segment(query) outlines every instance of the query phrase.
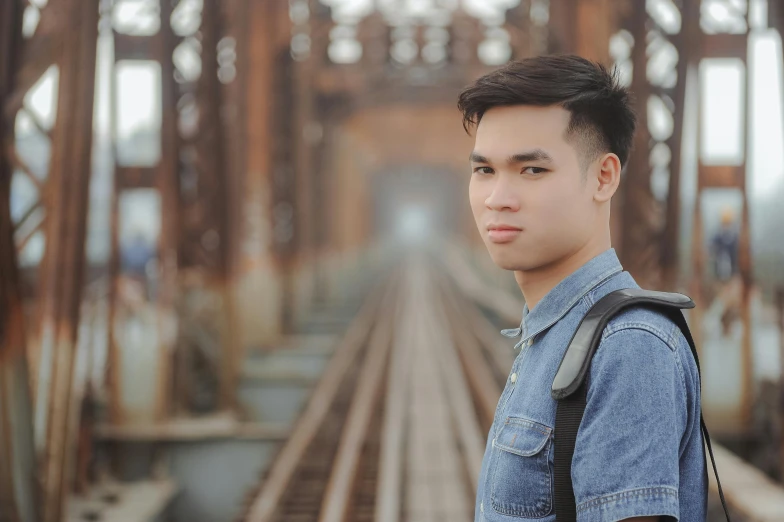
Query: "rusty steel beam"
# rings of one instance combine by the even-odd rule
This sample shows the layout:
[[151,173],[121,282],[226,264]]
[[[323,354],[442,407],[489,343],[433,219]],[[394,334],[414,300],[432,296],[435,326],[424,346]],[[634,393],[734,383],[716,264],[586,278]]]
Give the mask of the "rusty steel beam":
[[243,0],[231,0],[222,3],[225,36],[235,41],[234,54],[235,78],[223,86],[223,96],[224,112],[221,118],[225,169],[230,173],[229,184],[226,188],[227,206],[227,230],[224,244],[226,251],[226,271],[229,278],[234,278],[240,269],[241,259],[241,236],[244,231],[242,224],[243,219],[242,202],[244,195],[244,178],[246,165],[247,137],[244,130],[248,119],[246,99],[248,86],[250,43],[249,38],[250,29],[248,17],[249,9],[248,3]]
[[[274,57],[282,47],[280,34],[290,34],[290,24],[281,22],[288,14],[288,2],[265,0],[250,2],[232,0],[223,4],[227,11],[226,32],[236,43],[236,79],[225,86],[224,133],[227,168],[236,173],[233,199],[236,203],[229,210],[232,233],[228,238],[230,279],[237,303],[244,303],[232,313],[238,322],[239,348],[253,344],[264,344],[281,333],[283,293],[279,265],[276,258],[273,222],[275,197],[273,163],[275,135],[280,131],[280,124],[271,117],[277,102],[271,90],[277,74]],[[258,295],[265,295],[265,306],[260,310],[247,306],[249,298],[255,301]],[[235,356],[239,362],[242,353],[238,350]],[[279,172],[282,165],[274,165]]]
[[[647,12],[645,3],[627,1],[624,5],[626,12],[626,24],[634,39],[631,58],[633,71],[631,89],[636,101],[638,124],[633,147],[618,193],[618,219],[613,220],[617,231],[617,248],[624,265],[643,287],[676,289],[677,283],[679,253],[678,248],[680,213],[680,161],[684,111],[686,76],[693,55],[700,52],[694,36],[699,30],[699,2],[673,3],[671,8],[678,9],[683,20],[679,32],[672,34],[660,26]],[[655,138],[651,133],[648,120],[648,100],[657,96],[673,118],[673,130],[667,138]],[[659,78],[648,78],[648,63],[657,58],[648,52],[655,46],[649,42],[656,42],[658,47],[670,44],[678,50],[678,61]],[[650,189],[654,167],[666,169],[668,178],[667,193],[657,198]],[[664,164],[654,165],[652,151],[664,145],[670,152],[670,159]],[[675,78],[671,84],[667,73]]]
[[15,81],[15,88],[3,101],[2,108],[6,117],[11,118],[23,105],[23,100],[25,95],[41,77],[49,67],[55,63],[55,59],[63,42],[66,32],[65,22],[67,18],[68,2],[60,1],[52,1],[40,9],[40,18],[34,34],[21,48],[21,57],[19,61],[19,69],[16,74]]
[[119,187],[124,190],[128,189],[147,188],[155,188],[158,182],[156,169],[152,167],[130,166],[123,166],[117,165],[115,168],[115,181]]
[[149,59],[157,53],[157,39],[144,35],[136,35],[116,33],[114,37],[114,61],[129,60],[142,60]]
[[735,58],[741,60],[745,63],[747,59],[747,45],[748,33],[734,34],[719,33],[721,34],[702,34],[700,40],[700,54],[701,58]]
[[63,42],[58,63],[60,70],[57,117],[53,133],[53,151],[48,182],[50,198],[46,228],[47,239],[45,256],[42,262],[40,294],[40,327],[41,353],[49,353],[51,382],[40,381],[38,390],[45,396],[38,402],[47,406],[46,425],[46,456],[43,469],[44,499],[43,522],[59,522],[63,516],[64,502],[70,480],[69,463],[76,449],[71,427],[73,416],[79,413],[72,411],[72,386],[81,299],[91,159],[94,83],[98,18],[98,0],[69,0],[66,17],[69,36]]
[[[746,427],[752,426],[754,386],[750,299],[753,281],[749,223],[749,201],[746,190],[748,149],[748,130],[750,126],[751,111],[746,109],[743,123],[742,142],[743,160],[740,166],[722,166],[706,165],[699,159],[695,202],[692,220],[692,260],[693,270],[691,286],[693,299],[697,305],[692,314],[693,324],[699,325],[692,330],[700,354],[702,337],[703,306],[707,298],[703,282],[706,257],[703,246],[704,238],[701,201],[703,190],[718,187],[738,190],[742,196],[742,204],[738,245],[738,266],[740,274],[740,318],[744,326],[741,343],[741,371],[740,425]],[[700,31],[698,38],[699,58],[714,58],[731,57],[740,59],[744,66],[745,81],[742,91],[742,107],[748,108],[750,77],[747,60],[748,32],[742,34],[704,34]],[[701,104],[698,113],[698,128],[702,124],[703,112]],[[748,14],[744,11],[743,16],[748,31]]]
[[776,29],[781,33],[784,31],[784,4],[775,1],[773,2],[768,2],[768,14],[769,26]]
[[[15,226],[10,215],[10,184],[13,168],[9,158],[0,153],[0,519],[17,522],[38,522],[40,491],[36,477],[36,459],[33,441],[33,413],[25,339],[23,309],[13,235]],[[8,95],[13,92],[17,73],[20,67],[20,51],[22,47],[22,5],[14,0],[1,0],[0,5],[0,104],[4,105]],[[0,144],[13,144],[13,126],[4,122],[0,127]]]
[[[777,325],[779,332],[779,352],[780,356],[779,393],[778,403],[779,415],[784,414],[784,286],[776,288],[775,298]],[[780,435],[779,446],[779,469],[780,473],[784,473],[784,435]]]
[[[779,331],[780,347],[780,355],[779,398],[779,411],[781,416],[784,412],[784,287],[777,288],[776,295],[777,323]],[[784,5],[780,2],[769,2],[768,9],[769,25],[778,30],[779,34],[784,34]],[[784,434],[780,435],[779,469],[782,477],[784,477]]]
[[[157,380],[153,383],[155,394],[153,409],[149,413],[157,420],[164,420],[171,412],[172,351],[176,338],[171,334],[175,328],[170,328],[177,297],[180,232],[180,198],[179,167],[181,144],[177,123],[175,67],[172,56],[179,39],[172,29],[170,21],[174,6],[173,1],[160,1],[160,32],[149,36],[132,36],[113,30],[113,37],[120,54],[115,54],[115,62],[128,58],[157,61],[161,68],[161,150],[160,160],[153,166],[122,166],[115,163],[115,182],[113,196],[111,227],[112,246],[109,267],[110,276],[109,315],[108,335],[109,339],[108,370],[110,417],[113,423],[120,424],[128,421],[122,395],[122,376],[121,359],[114,332],[116,314],[123,311],[119,302],[120,268],[119,222],[118,205],[123,192],[138,188],[155,188],[161,196],[161,228],[157,247],[160,283],[154,306],[158,311],[160,322],[156,327],[159,335]],[[115,91],[113,98],[114,111],[118,102]]]
[[[629,159],[619,191],[613,203],[613,228],[616,247],[625,265],[642,285],[653,287],[674,287],[678,265],[678,254],[680,159],[686,72],[693,46],[681,45],[689,41],[695,25],[688,18],[684,21],[682,30],[675,36],[669,35],[648,16],[644,2],[609,2],[605,0],[590,0],[580,3],[577,8],[568,0],[550,1],[551,51],[574,52],[582,56],[607,64],[609,60],[609,39],[620,27],[627,26],[638,44],[632,48],[633,74],[631,89],[637,101],[638,126],[632,155]],[[649,162],[650,151],[657,143],[652,137],[648,128],[647,101],[652,94],[672,99],[673,133],[663,142],[670,148],[668,203],[666,207],[654,198],[650,188],[652,168]],[[673,88],[653,84],[646,76],[648,58],[646,41],[653,30],[660,38],[671,41],[680,52],[675,72],[677,80]],[[697,8],[697,30],[699,30],[699,2],[688,2],[685,8],[677,2],[673,5],[681,11],[684,18]],[[721,46],[725,41],[718,37],[712,46]],[[597,30],[595,18],[605,21]]]
[[525,1],[519,5],[510,9],[506,13],[504,27],[509,33],[513,59],[523,59],[534,55],[535,44],[534,39],[539,28],[532,23],[530,15],[530,7]]
[[249,41],[248,4],[241,0],[222,2],[222,10],[215,15],[221,17],[223,34],[224,50],[229,49],[228,43],[233,42],[234,59],[233,63],[225,58],[229,53],[223,52],[223,58],[218,57],[219,69],[235,71],[235,78],[221,84],[221,112],[218,116],[221,131],[223,159],[221,167],[226,174],[223,195],[223,226],[221,242],[224,257],[223,264],[224,325],[222,366],[219,393],[219,405],[224,408],[237,409],[236,394],[240,364],[245,359],[240,332],[239,304],[237,289],[242,247],[243,219],[242,204],[244,196],[245,156],[247,137],[244,132],[247,116],[245,101],[247,93]]
[[687,2],[681,9],[681,30],[672,40],[678,52],[678,62],[676,67],[677,83],[671,92],[674,106],[673,117],[673,133],[667,141],[671,152],[669,168],[670,172],[666,204],[664,230],[662,231],[660,253],[662,290],[678,291],[678,280],[680,251],[679,244],[681,213],[681,156],[685,113],[686,81],[689,68],[695,62],[695,43],[700,31],[699,22],[700,2]]
[[551,52],[573,52],[591,60],[606,64],[610,62],[609,47],[610,37],[617,31],[620,17],[625,13],[629,6],[616,0],[582,0],[578,3],[571,0],[549,0],[550,17],[548,24],[550,28],[550,40]]
[[[162,227],[158,245],[162,271],[162,285],[155,305],[165,315],[171,313],[178,323],[176,337],[164,339],[159,347],[154,418],[160,422],[174,412],[233,407],[238,360],[236,316],[231,278],[237,263],[239,247],[236,230],[241,217],[238,200],[242,197],[240,179],[243,160],[235,160],[228,152],[244,152],[242,128],[229,122],[243,122],[245,116],[235,107],[243,102],[244,86],[229,78],[232,57],[247,38],[246,3],[235,0],[228,2],[208,0],[203,3],[198,38],[202,64],[201,73],[197,81],[174,80],[180,73],[171,59],[176,45],[187,41],[174,33],[170,20],[173,4],[167,1],[160,2],[161,29],[156,35],[140,36],[115,33],[115,60],[131,58],[157,61],[161,66],[162,78],[161,159],[154,167],[115,166],[115,215],[113,219],[112,278],[111,314],[118,310],[119,252],[116,204],[123,190],[143,187],[156,188],[162,199]],[[210,364],[208,371],[217,383],[216,404],[190,404],[194,356],[198,350],[206,350],[205,359],[218,359],[217,366]],[[113,423],[125,423],[120,384],[123,374],[114,337],[110,334],[112,344],[110,354],[111,408]],[[182,108],[194,108],[199,117],[194,128],[181,128],[178,123]],[[209,335],[197,339],[192,334],[196,322],[218,333],[216,344]],[[234,111],[229,111],[227,97],[234,94]],[[213,307],[212,303],[219,303],[204,319],[206,307]]]
[[327,298],[327,260],[330,248],[329,231],[333,208],[331,199],[328,197],[330,184],[334,183],[334,173],[331,167],[337,132],[334,117],[330,107],[340,102],[329,98],[322,97],[318,100],[317,109],[323,128],[323,137],[316,146],[314,152],[314,165],[313,190],[315,194],[313,211],[314,215],[314,243],[316,262],[313,295],[314,302],[323,303]]
[[[225,171],[224,141],[221,137],[223,129],[220,114],[222,107],[222,86],[218,78],[218,57],[217,46],[222,34],[221,12],[216,0],[205,0],[203,4],[200,42],[202,69],[195,91],[198,109],[198,128],[195,135],[183,145],[193,151],[186,162],[195,177],[194,187],[185,194],[181,194],[182,235],[180,267],[184,269],[202,269],[214,280],[221,280],[225,277],[226,261],[224,240],[227,234],[227,225],[225,217],[227,211],[226,190],[232,173]],[[208,233],[213,234],[218,240],[208,243],[203,240],[203,236]]]
[[[159,243],[159,248],[161,271],[161,290],[158,297],[158,307],[165,313],[175,309],[178,284],[179,266],[179,239],[181,214],[180,205],[179,155],[181,144],[178,128],[176,105],[176,95],[175,66],[173,62],[173,54],[178,41],[170,22],[174,6],[173,2],[162,0],[160,12],[161,26],[155,55],[161,65],[162,80],[161,91],[161,105],[162,109],[161,126],[161,157],[158,166],[158,187],[161,194],[162,206],[162,225]],[[171,390],[169,385],[173,368],[172,352],[176,339],[163,338],[159,346],[158,395],[156,401],[156,419],[165,419],[171,411]]]
[[29,371],[25,345],[24,321],[18,273],[10,212],[10,171],[6,162],[0,159],[0,520],[35,522],[39,520],[38,516],[40,491],[37,486],[35,452],[33,442],[33,411],[30,393]]
[[[642,279],[655,254],[650,248],[656,244],[649,239],[654,235],[650,205],[654,202],[649,189],[650,167],[647,160],[651,144],[646,121],[646,101],[650,88],[643,73],[637,76],[631,87],[638,101],[636,108],[640,119],[633,152],[624,168],[622,180],[611,205],[611,231],[614,246],[625,266],[629,268],[641,284],[647,284]],[[612,2],[604,0],[589,0],[578,5],[570,0],[551,0],[549,6],[549,19],[546,27],[549,34],[547,40],[549,52],[569,52],[610,65],[609,42],[611,36],[624,27],[634,33],[635,41],[645,41],[645,25],[648,21],[644,3],[631,0]],[[635,46],[637,53],[632,52],[633,72],[644,71],[647,58],[644,46]],[[627,219],[626,212],[634,213],[631,221]],[[639,252],[641,248],[649,250],[641,257]],[[635,242],[633,238],[642,236],[646,237]],[[601,20],[600,26],[596,26],[596,20]],[[642,68],[638,67],[637,62],[643,63]]]
[[[20,169],[36,187],[39,193],[44,190],[45,186],[43,182],[34,174],[23,160],[19,156],[13,143],[9,141],[8,143],[4,144],[5,153],[7,154],[8,160],[12,165]],[[9,119],[13,119],[12,115]]]
[[272,79],[272,89],[275,102],[272,107],[272,121],[276,122],[277,132],[272,136],[273,144],[270,178],[271,176],[273,251],[282,282],[281,305],[281,323],[284,331],[290,331],[293,326],[293,281],[292,266],[295,262],[298,238],[297,233],[296,188],[297,178],[295,168],[296,133],[297,129],[296,123],[291,116],[295,111],[296,97],[293,91],[295,65],[288,48],[278,49],[273,58],[273,67],[276,72]]
[[728,165],[702,165],[699,170],[699,184],[704,188],[734,188],[739,186],[744,178],[744,166]]
[[[291,62],[290,88],[293,92],[292,100],[293,118],[290,140],[292,156],[291,161],[294,181],[291,187],[290,198],[294,207],[293,226],[293,257],[286,263],[287,277],[308,285],[302,294],[292,287],[294,293],[303,295],[305,302],[297,301],[292,304],[292,317],[301,316],[302,310],[313,298],[313,287],[309,285],[315,278],[315,266],[318,262],[316,240],[317,215],[315,211],[317,196],[315,189],[318,166],[314,162],[318,146],[323,139],[323,122],[319,117],[317,98],[318,94],[314,87],[319,71],[324,69],[329,39],[329,29],[335,25],[329,12],[319,8],[317,0],[308,0],[310,16],[303,26],[293,28],[293,33],[306,27],[311,37],[311,47],[306,57]],[[371,49],[367,43],[364,48]]]
[[[190,168],[196,177],[195,186],[188,194],[181,193],[181,270],[203,275],[198,278],[181,277],[181,284],[188,286],[182,293],[187,300],[190,293],[195,299],[211,294],[221,297],[212,325],[217,332],[219,345],[214,347],[219,363],[214,370],[218,383],[216,407],[232,410],[236,405],[235,397],[237,374],[237,338],[236,315],[230,277],[236,243],[233,239],[232,209],[236,207],[236,186],[238,174],[233,168],[227,168],[227,149],[230,145],[225,136],[229,130],[222,117],[225,106],[226,93],[220,78],[228,81],[226,62],[234,50],[230,45],[230,40],[224,39],[227,13],[217,0],[204,0],[200,32],[202,71],[195,90],[199,116],[197,134],[185,145],[192,149]],[[178,373],[187,379],[188,368],[178,368]],[[180,309],[181,314],[186,314],[189,307],[185,303]],[[188,317],[181,317],[183,328],[187,327]],[[181,351],[193,348],[180,343]]]
[[651,287],[655,285],[657,239],[656,204],[650,190],[651,168],[649,164],[649,155],[651,138],[648,126],[647,109],[647,102],[652,90],[646,76],[648,59],[645,44],[648,31],[647,25],[648,17],[644,2],[632,2],[628,23],[635,42],[632,51],[633,73],[631,89],[636,99],[636,110],[638,122],[633,144],[633,151],[629,158],[619,190],[621,197],[621,218],[622,228],[618,249],[625,268],[632,274],[642,287]]
[[[3,110],[6,117],[14,115],[23,105],[23,100],[25,95],[53,63],[52,59],[61,43],[61,36],[54,34],[35,36],[28,44],[23,47],[20,69],[16,77],[15,83],[16,89],[7,95],[3,101]],[[44,11],[50,11],[51,7],[47,7]]]

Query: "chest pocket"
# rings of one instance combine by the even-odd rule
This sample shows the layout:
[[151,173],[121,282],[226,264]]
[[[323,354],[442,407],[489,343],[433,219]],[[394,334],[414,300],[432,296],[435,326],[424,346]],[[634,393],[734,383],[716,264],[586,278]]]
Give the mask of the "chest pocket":
[[493,453],[490,494],[492,507],[501,514],[531,518],[542,517],[552,513],[552,495],[553,472],[549,459],[552,448],[552,428],[528,419],[512,417],[507,417],[493,441]]

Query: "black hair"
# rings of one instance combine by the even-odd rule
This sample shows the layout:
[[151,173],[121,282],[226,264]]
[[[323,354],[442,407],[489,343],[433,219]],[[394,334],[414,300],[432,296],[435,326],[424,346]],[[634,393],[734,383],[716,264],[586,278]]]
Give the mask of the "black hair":
[[617,69],[610,72],[605,66],[575,55],[543,55],[512,62],[479,78],[460,93],[458,100],[458,109],[462,112],[464,129],[469,132],[471,125],[478,125],[485,112],[495,107],[521,105],[544,106],[558,105],[570,112],[571,116],[566,133],[567,138],[578,138],[578,151],[582,152],[584,165],[593,160],[601,153],[611,152],[616,154],[624,167],[631,150],[636,123],[631,93],[619,83]]

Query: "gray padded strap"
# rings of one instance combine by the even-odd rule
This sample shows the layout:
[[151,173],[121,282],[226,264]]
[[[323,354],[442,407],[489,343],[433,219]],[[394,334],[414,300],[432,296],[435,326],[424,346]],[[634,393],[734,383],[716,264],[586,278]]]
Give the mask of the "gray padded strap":
[[553,382],[551,396],[556,400],[566,398],[575,392],[585,379],[590,366],[590,362],[599,343],[598,341],[609,319],[621,310],[630,306],[642,304],[683,309],[693,308],[695,304],[689,297],[682,294],[655,291],[633,288],[611,292],[596,302],[582,320],[565,353]]

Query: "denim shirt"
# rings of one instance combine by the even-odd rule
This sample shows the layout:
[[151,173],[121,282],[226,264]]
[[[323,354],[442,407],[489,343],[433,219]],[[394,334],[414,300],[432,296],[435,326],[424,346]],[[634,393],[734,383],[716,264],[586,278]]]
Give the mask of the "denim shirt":
[[[687,342],[676,324],[658,312],[635,306],[616,315],[604,329],[587,378],[587,406],[578,431],[571,471],[579,522],[612,522],[640,516],[668,516],[684,522],[702,522],[706,519],[708,487],[707,467],[700,425],[700,389],[696,365]],[[530,312],[525,306],[520,328],[501,331],[505,336],[520,339],[514,349],[520,349],[501,395],[489,434],[478,483],[475,522],[554,521],[554,445],[557,402],[550,395],[552,383],[567,346],[582,319],[594,303],[613,290],[638,287],[631,275],[623,270],[613,248],[587,262],[552,289]]]

